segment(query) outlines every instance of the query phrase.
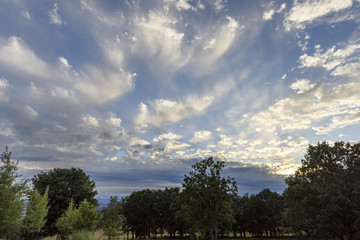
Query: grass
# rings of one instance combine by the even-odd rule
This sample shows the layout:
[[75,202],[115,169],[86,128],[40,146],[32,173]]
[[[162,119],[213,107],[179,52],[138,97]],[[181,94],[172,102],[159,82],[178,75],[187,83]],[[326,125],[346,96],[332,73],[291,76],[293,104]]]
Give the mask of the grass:
[[[262,239],[259,237],[251,237],[250,235],[245,238],[239,238],[241,237],[233,238],[232,236],[224,238],[220,238],[219,236],[218,240],[242,240],[247,239],[256,240],[285,240],[287,239],[296,240],[298,239],[293,236],[289,235],[280,237],[265,237],[264,235],[263,239]],[[101,230],[97,230],[94,234],[94,238],[92,239],[106,240],[109,238],[108,237],[104,235],[103,231]],[[158,235],[157,238],[147,238],[147,240],[173,240],[175,239],[164,238],[160,238],[160,235]],[[39,239],[42,240],[56,240],[56,236],[52,236],[50,237],[46,237]],[[122,240],[126,240],[126,234],[124,233],[118,236],[118,238]],[[131,233],[129,236],[129,239],[131,239]],[[179,238],[175,238],[178,240],[179,240]]]

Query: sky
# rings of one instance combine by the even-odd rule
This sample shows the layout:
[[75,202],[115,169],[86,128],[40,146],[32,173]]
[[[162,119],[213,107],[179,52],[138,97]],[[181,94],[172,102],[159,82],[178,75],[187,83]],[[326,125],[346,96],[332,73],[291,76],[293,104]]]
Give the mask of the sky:
[[360,127],[360,0],[299,0],[295,1],[213,0],[146,1],[84,0],[77,1],[0,0],[0,148],[8,146],[14,159],[19,161],[20,172],[26,177],[55,168],[80,167],[96,182],[99,197],[124,196],[134,191],[149,188],[181,187],[184,175],[189,173],[192,164],[212,156],[227,163],[223,173],[236,179],[240,193],[255,193],[265,188],[280,192],[285,188],[284,179],[299,167],[308,146],[323,141],[359,142]]

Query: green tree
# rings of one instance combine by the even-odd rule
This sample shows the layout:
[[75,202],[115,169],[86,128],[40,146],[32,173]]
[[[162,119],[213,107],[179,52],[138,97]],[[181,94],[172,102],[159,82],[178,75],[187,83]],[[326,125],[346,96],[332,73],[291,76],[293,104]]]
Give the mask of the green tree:
[[78,212],[76,208],[74,207],[74,203],[72,199],[67,209],[57,221],[56,223],[56,227],[57,227],[60,233],[61,238],[66,239],[67,237],[68,236],[77,230],[76,227],[78,216]]
[[37,238],[37,233],[41,232],[47,220],[46,217],[49,209],[48,202],[48,193],[49,189],[48,187],[43,195],[39,193],[37,189],[35,189],[31,195],[27,204],[27,208],[26,213],[24,220],[24,227],[27,233],[31,235],[35,235],[35,238]]
[[44,228],[45,234],[53,234],[57,233],[57,229],[55,225],[57,220],[67,209],[72,198],[76,207],[85,199],[92,205],[97,205],[97,201],[94,196],[98,193],[95,189],[95,182],[90,180],[89,176],[85,174],[85,173],[82,169],[76,168],[66,169],[56,168],[48,172],[42,172],[33,177],[32,181],[34,188],[40,192],[38,193],[44,194],[49,185],[49,192],[48,194],[50,207],[48,213],[47,221]]
[[118,236],[122,227],[124,222],[124,218],[122,214],[122,203],[119,201],[117,196],[113,197],[110,197],[110,202],[101,210],[100,215],[100,219],[101,225],[104,230],[104,234],[107,235],[109,240],[113,237],[114,237]]
[[289,187],[285,191],[285,204],[286,208],[285,215],[289,225],[297,232],[313,237],[320,237],[327,238],[336,237],[339,239],[344,239],[351,240],[360,238],[360,143],[354,144],[339,142],[335,142],[333,146],[326,142],[323,142],[316,145],[310,145],[300,168],[296,171],[294,176],[288,177],[285,181]]
[[11,152],[9,152],[7,146],[4,151],[1,155],[0,178],[0,235],[8,239],[15,239],[16,234],[20,231],[22,222],[22,214],[25,205],[24,201],[24,197],[26,193],[27,189],[27,180],[21,179],[21,175],[17,174],[18,168],[18,162],[11,161]]
[[98,225],[99,221],[99,215],[96,206],[87,201],[87,199],[84,199],[79,205],[78,210],[77,208],[78,213],[77,216],[78,216],[76,224],[76,229],[79,230],[84,230],[90,232],[94,232],[96,229]]
[[224,162],[220,161],[214,161],[212,157],[192,165],[193,170],[189,174],[185,176],[183,185],[186,209],[188,210],[189,219],[194,229],[192,230],[200,230],[203,237],[208,239],[217,240],[218,230],[221,222],[225,222],[232,218],[233,214],[231,205],[232,201],[232,195],[236,194],[237,190],[235,180],[229,177],[227,178],[222,177],[221,174],[222,170],[225,166]]
[[72,199],[68,208],[62,216],[57,220],[56,227],[58,228],[62,238],[66,238],[73,233],[82,231],[89,232],[94,232],[98,224],[99,216],[95,205],[90,204],[86,199],[80,203],[78,208],[75,207]]

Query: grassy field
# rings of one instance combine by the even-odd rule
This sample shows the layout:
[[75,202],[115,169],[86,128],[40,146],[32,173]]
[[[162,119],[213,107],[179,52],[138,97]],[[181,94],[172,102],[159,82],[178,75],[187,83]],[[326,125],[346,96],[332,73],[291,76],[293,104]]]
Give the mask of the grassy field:
[[[218,238],[218,240],[240,240],[247,239],[256,240],[260,240],[262,239],[258,237],[254,237],[248,236],[245,238],[241,238],[239,237],[235,238],[231,237],[225,238]],[[279,237],[273,238],[263,237],[263,240],[285,240],[287,239],[296,240],[298,239],[292,236],[282,236],[284,237]],[[100,240],[106,240],[109,238],[108,237],[104,235],[102,230],[99,230],[94,233],[94,236]],[[157,235],[159,236],[155,239],[156,238],[147,238],[147,240],[173,240],[175,239],[160,238],[160,235]],[[124,234],[117,237],[116,240],[126,240],[126,234]],[[53,237],[48,237],[42,238],[39,240],[55,240],[56,238],[56,236],[51,236]],[[129,236],[129,239],[131,239],[131,236]],[[177,240],[179,240],[178,237]]]

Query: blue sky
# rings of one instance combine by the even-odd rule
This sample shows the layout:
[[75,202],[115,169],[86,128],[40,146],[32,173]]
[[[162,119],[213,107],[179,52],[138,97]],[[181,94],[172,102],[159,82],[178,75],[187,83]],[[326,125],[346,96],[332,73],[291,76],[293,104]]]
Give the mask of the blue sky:
[[58,167],[79,167],[85,170],[96,183],[100,198],[115,195],[122,196],[139,189],[181,186],[182,179],[194,162],[213,156],[226,162],[225,173],[237,179],[240,193],[261,191],[265,187],[281,192],[284,188],[283,179],[298,167],[308,145],[323,141],[359,141],[360,111],[360,0],[274,1],[226,1],[222,0],[140,1],[47,1],[3,0],[0,4],[0,142],[2,147],[9,146],[14,158],[20,161],[20,170],[26,177]]

